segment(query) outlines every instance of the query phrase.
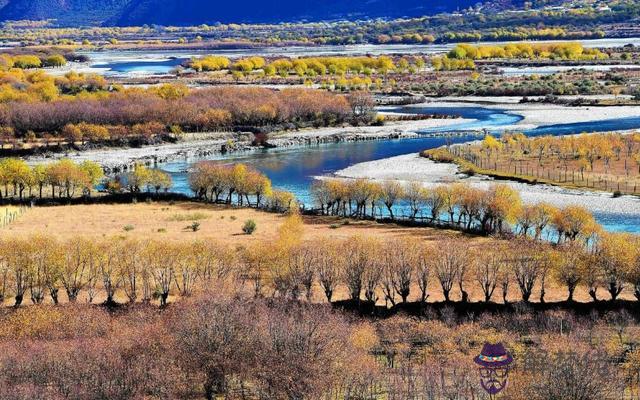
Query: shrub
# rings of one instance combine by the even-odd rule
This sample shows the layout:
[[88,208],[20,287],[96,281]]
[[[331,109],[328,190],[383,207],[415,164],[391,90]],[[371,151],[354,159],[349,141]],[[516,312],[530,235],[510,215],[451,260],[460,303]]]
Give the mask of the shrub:
[[187,227],[187,229],[189,229],[194,232],[197,232],[200,228],[200,223],[198,222],[193,222],[192,224]]
[[134,230],[136,228],[132,225],[128,224],[123,227],[123,230],[127,232]]
[[168,217],[168,221],[175,221],[179,222],[192,221],[196,221],[205,219],[209,218],[209,215],[199,212],[195,212],[193,213],[179,214],[175,214],[169,218]]
[[257,228],[256,222],[254,220],[250,219],[246,221],[245,222],[242,229],[244,233],[250,235],[255,232],[255,231]]

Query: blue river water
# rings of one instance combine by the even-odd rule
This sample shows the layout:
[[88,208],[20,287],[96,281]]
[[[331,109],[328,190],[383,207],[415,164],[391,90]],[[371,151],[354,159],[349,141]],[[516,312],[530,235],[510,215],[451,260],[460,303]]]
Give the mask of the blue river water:
[[140,60],[120,61],[94,64],[90,67],[94,68],[106,70],[106,75],[135,75],[139,74],[148,75],[162,75],[170,73],[173,70],[183,64],[183,62],[187,60],[186,58],[168,58],[170,59],[147,61]]
[[[263,172],[272,180],[274,187],[294,193],[299,201],[311,206],[312,201],[309,190],[314,177],[333,174],[337,171],[358,163],[414,153],[452,143],[462,143],[478,139],[477,128],[485,129],[489,132],[500,133],[506,126],[516,124],[522,117],[502,110],[477,107],[424,107],[407,109],[392,109],[396,112],[457,115],[474,121],[450,125],[446,127],[421,130],[424,135],[414,139],[351,142],[286,148],[267,149],[210,157],[214,159],[246,163]],[[640,117],[584,123],[565,124],[541,127],[524,132],[529,135],[566,134],[640,128]],[[640,215],[631,218],[627,215],[611,213],[596,213],[595,217],[607,230],[616,231],[640,232]],[[160,167],[172,175],[175,191],[190,193],[186,172],[190,165],[197,160],[185,160],[165,164]],[[456,136],[438,136],[428,135],[440,132],[457,132]]]

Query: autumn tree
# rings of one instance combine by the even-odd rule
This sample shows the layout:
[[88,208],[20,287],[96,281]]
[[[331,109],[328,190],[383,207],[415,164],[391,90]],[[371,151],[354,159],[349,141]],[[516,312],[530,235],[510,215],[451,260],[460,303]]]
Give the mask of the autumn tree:
[[450,302],[450,293],[456,281],[457,276],[463,265],[467,260],[466,248],[458,240],[447,240],[440,244],[433,250],[433,266],[434,274],[439,282],[446,302]]

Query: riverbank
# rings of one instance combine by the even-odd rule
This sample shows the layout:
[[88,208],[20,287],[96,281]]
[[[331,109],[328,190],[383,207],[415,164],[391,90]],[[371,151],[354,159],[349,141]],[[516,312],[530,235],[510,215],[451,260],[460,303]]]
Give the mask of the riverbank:
[[[185,134],[179,142],[133,148],[107,148],[92,150],[47,154],[43,156],[31,156],[26,158],[30,164],[47,163],[66,158],[77,162],[94,161],[100,164],[107,173],[121,171],[129,168],[137,162],[152,166],[172,161],[204,158],[231,152],[241,152],[254,151],[261,148],[252,145],[253,135],[246,133],[219,132],[221,133],[201,133]],[[448,126],[470,121],[460,118],[450,119],[431,119],[412,121],[403,121],[387,122],[384,126],[340,127],[332,127],[281,132],[271,134],[268,142],[269,146],[279,148],[330,143],[376,140],[414,138],[418,136],[417,132],[421,130]]]
[[[411,109],[428,106],[447,107],[481,107],[498,110],[523,117],[520,121],[512,125],[504,125],[499,128],[506,130],[527,130],[550,125],[583,123],[626,118],[640,117],[640,107],[636,106],[567,106],[545,103],[520,103],[521,97],[516,96],[500,97],[466,96],[468,97],[446,97],[434,99],[430,99],[425,103],[406,106],[406,110],[411,111]],[[598,96],[603,99],[609,97]]]
[[[460,173],[459,169],[455,164],[438,163],[422,157],[418,154],[409,154],[401,156],[361,163],[336,172],[335,177],[352,179],[359,178],[370,179],[379,181],[388,180],[397,180],[405,183],[411,181],[419,181],[426,187],[433,187],[440,184],[463,182],[480,189],[485,189],[498,182],[487,176],[480,175],[470,176]],[[640,221],[640,198],[633,196],[623,196],[614,198],[611,193],[565,188],[556,186],[539,184],[534,185],[505,180],[498,181],[510,186],[519,192],[524,203],[529,204],[545,202],[557,207],[564,207],[570,205],[576,205],[584,207],[598,217],[605,218],[612,215],[621,216]]]

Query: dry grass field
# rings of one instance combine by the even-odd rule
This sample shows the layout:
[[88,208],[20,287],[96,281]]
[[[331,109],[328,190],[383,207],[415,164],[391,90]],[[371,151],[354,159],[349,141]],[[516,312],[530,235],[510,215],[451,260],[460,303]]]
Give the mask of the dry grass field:
[[[28,236],[38,233],[62,239],[66,239],[75,236],[96,237],[123,236],[142,239],[163,239],[177,241],[210,238],[223,243],[239,245],[252,241],[267,240],[276,240],[278,233],[278,229],[285,219],[283,215],[259,211],[252,209],[184,202],[172,204],[164,203],[113,204],[103,205],[81,205],[50,207],[35,207],[17,221],[4,229],[4,233],[17,236]],[[365,221],[350,222],[346,224],[335,217],[305,218],[304,240],[310,240],[321,237],[347,238],[356,235],[369,235],[382,238],[402,236],[422,237],[426,240],[437,240],[450,235],[457,235],[455,232],[423,228],[410,228]],[[255,220],[258,228],[253,235],[245,235],[242,231],[243,223],[249,219]],[[190,227],[195,222],[201,224],[195,233]]]

